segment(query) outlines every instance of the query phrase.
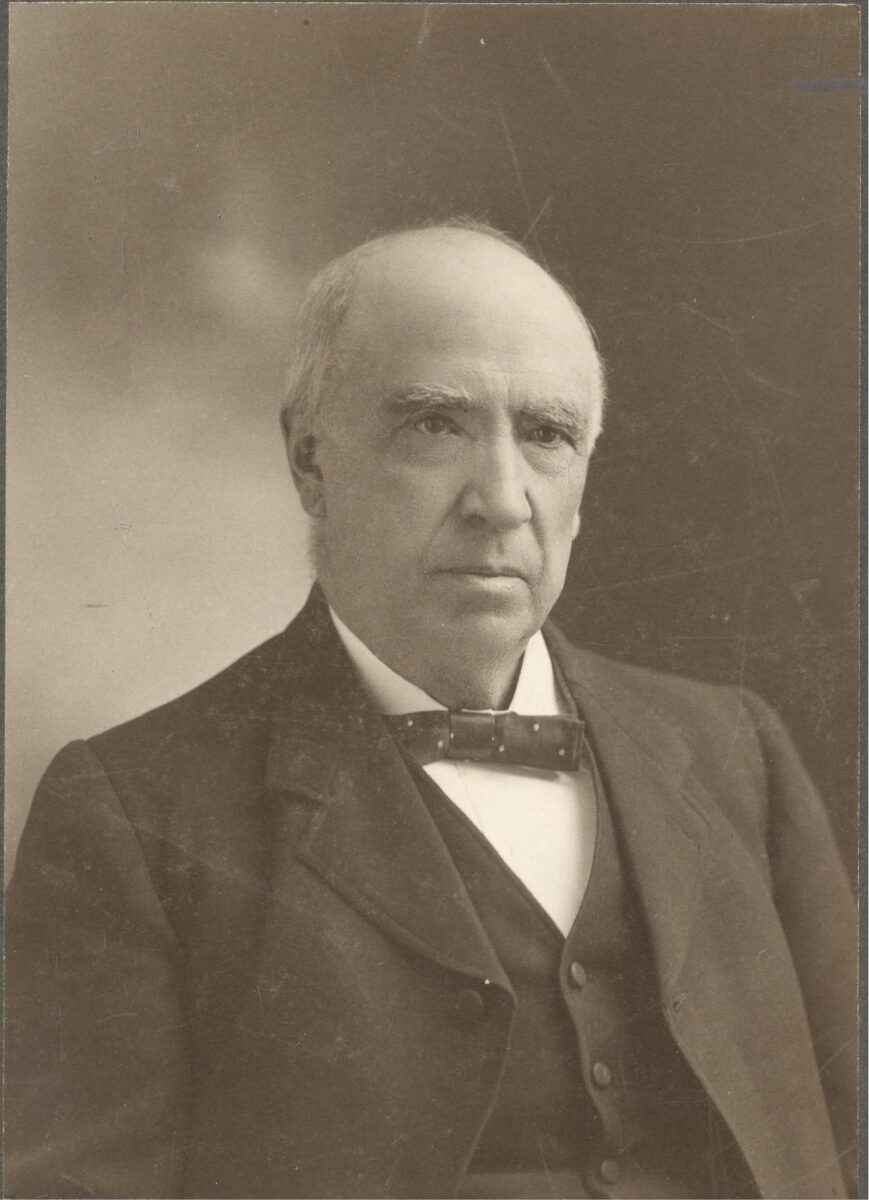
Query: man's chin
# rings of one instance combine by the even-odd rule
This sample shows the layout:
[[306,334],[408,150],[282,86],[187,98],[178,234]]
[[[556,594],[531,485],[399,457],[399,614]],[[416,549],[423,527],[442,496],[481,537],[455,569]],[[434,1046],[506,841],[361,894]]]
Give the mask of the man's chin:
[[461,598],[455,596],[449,605],[439,606],[433,626],[453,640],[461,640],[477,651],[488,643],[494,648],[515,644],[531,636],[539,627],[538,616],[527,586],[523,581],[513,578],[509,584],[497,583],[462,590]]

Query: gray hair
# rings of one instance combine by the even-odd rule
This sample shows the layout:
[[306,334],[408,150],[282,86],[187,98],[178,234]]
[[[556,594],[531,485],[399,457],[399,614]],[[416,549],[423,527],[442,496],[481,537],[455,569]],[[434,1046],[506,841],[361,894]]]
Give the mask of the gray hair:
[[601,430],[605,403],[605,370],[594,332],[569,289],[549,272],[548,268],[517,241],[497,228],[469,217],[456,217],[394,230],[365,242],[332,261],[310,281],[297,315],[295,326],[295,354],[287,375],[281,414],[283,428],[288,439],[293,431],[313,432],[318,425],[324,400],[330,396],[341,366],[338,350],[338,336],[347,313],[361,264],[391,241],[402,236],[428,230],[439,232],[461,231],[489,238],[504,244],[545,270],[569,300],[581,323],[588,331],[595,348],[596,369],[593,379],[596,403],[589,430],[588,450],[592,449]]

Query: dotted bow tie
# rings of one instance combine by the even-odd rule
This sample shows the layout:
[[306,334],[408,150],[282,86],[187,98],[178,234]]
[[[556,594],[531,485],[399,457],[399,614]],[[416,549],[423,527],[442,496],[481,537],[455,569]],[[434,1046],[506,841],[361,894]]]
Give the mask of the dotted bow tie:
[[583,740],[584,724],[578,718],[554,716],[525,716],[510,712],[500,713],[436,710],[385,717],[385,721],[392,734],[416,762],[423,765],[443,759],[458,760],[564,771],[576,771],[579,765]]

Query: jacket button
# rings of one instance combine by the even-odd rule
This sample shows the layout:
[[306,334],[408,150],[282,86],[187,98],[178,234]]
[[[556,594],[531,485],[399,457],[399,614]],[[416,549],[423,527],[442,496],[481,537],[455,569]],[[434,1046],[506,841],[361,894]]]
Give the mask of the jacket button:
[[611,1071],[607,1064],[602,1061],[597,1061],[592,1068],[592,1078],[594,1082],[598,1087],[603,1088],[609,1087],[612,1081],[612,1076]]
[[577,989],[581,989],[587,982],[587,974],[585,969],[579,961],[575,961],[570,964],[569,973],[571,982]]
[[609,1184],[615,1184],[618,1180],[620,1176],[620,1167],[618,1162],[614,1159],[604,1159],[600,1165],[600,1174],[602,1179]]
[[487,1009],[483,998],[476,989],[468,988],[460,992],[456,1001],[454,1012],[455,1021],[457,1026],[464,1031],[470,1030],[481,1021]]

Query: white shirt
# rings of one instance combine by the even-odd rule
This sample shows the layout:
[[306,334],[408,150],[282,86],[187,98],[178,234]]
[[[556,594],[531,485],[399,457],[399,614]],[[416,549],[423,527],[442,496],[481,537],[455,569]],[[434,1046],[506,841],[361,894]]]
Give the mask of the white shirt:
[[[596,834],[595,786],[587,770],[560,772],[496,764],[441,760],[423,766],[428,775],[477,827],[566,937],[569,933],[588,885]],[[446,708],[383,663],[330,609],[334,625],[372,700],[384,716]],[[560,700],[551,659],[541,632],[529,639],[509,711],[527,715],[565,715],[566,709]]]

